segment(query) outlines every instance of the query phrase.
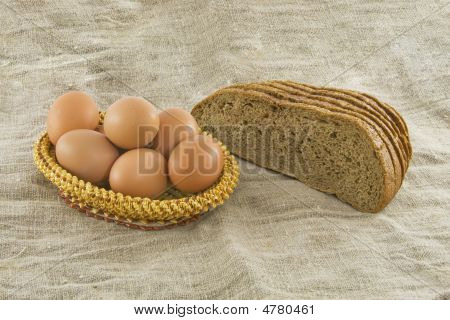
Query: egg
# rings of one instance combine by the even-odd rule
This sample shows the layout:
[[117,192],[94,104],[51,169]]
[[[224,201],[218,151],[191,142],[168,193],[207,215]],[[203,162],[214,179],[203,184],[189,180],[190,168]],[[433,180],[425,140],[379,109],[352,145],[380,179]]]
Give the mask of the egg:
[[99,122],[99,111],[97,105],[91,97],[85,93],[78,91],[71,91],[57,98],[49,110],[47,120],[47,129],[50,141],[54,146],[63,134],[74,129],[95,129]]
[[158,152],[154,150],[145,148],[140,148],[127,151],[118,158],[111,169],[109,177],[109,182],[112,190],[127,195],[135,197],[147,197],[153,199],[157,197],[166,191],[168,180],[166,170],[166,159]]
[[173,150],[170,155],[168,162],[168,172],[170,180],[178,190],[185,192],[193,193],[202,191],[214,184],[221,175],[224,165],[224,155],[220,145],[210,136],[202,135],[198,135],[191,138],[180,142]]
[[169,157],[170,153],[177,144],[181,141],[193,137],[199,133],[199,128],[197,122],[191,114],[185,110],[178,108],[169,108],[159,113],[159,119],[160,121],[159,130],[152,147],[167,158]]
[[157,134],[159,127],[159,118],[157,110],[151,103],[144,99],[139,97],[124,97],[115,102],[107,109],[104,120],[103,126],[106,136],[117,146],[124,149],[131,149],[145,146],[151,142]]
[[56,157],[59,164],[69,172],[86,181],[97,183],[107,180],[109,175],[110,170],[114,162],[119,157],[119,152],[110,142],[105,135],[94,130],[82,129],[78,129],[67,132],[61,136],[56,144]]

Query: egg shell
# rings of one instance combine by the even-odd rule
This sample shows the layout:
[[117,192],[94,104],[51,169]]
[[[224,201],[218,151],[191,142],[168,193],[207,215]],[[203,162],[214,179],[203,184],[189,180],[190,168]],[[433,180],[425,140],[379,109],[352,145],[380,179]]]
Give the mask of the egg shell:
[[214,184],[221,175],[224,165],[224,156],[221,147],[212,137],[204,135],[197,135],[197,136],[181,142],[176,146],[170,155],[168,162],[168,169],[170,180],[178,190],[185,192],[193,193],[202,191]]
[[67,132],[59,138],[56,147],[56,157],[59,164],[69,172],[86,181],[97,183],[108,180],[110,170],[114,162],[118,158],[119,153],[115,146],[107,139],[105,135],[94,130],[82,129],[78,129]]
[[127,151],[118,158],[111,169],[109,179],[110,186],[113,191],[128,195],[135,197],[147,197],[152,199],[156,198],[166,191],[168,181],[166,167],[166,159],[158,152],[154,150],[145,148],[140,148]]
[[170,153],[179,142],[193,137],[199,133],[199,127],[194,117],[187,111],[180,108],[169,108],[159,113],[160,124],[158,133],[154,140],[153,148],[162,154],[167,158],[169,157]]
[[49,109],[47,120],[47,130],[49,138],[53,145],[55,145],[60,137],[66,132],[77,129],[95,129],[99,122],[99,110],[94,100],[90,96],[83,92],[77,91],[71,91],[57,98]]
[[104,120],[103,126],[106,136],[117,146],[124,149],[132,149],[145,146],[151,142],[157,134],[159,127],[159,119],[157,110],[151,103],[144,99],[139,97],[125,97],[116,101],[107,109]]

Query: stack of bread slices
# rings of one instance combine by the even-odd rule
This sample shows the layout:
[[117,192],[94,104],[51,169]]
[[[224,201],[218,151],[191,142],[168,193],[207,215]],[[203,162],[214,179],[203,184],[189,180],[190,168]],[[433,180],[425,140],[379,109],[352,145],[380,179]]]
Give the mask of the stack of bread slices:
[[223,88],[201,101],[193,108],[192,113],[202,129],[211,133],[226,144],[233,153],[258,165],[294,177],[313,188],[334,195],[362,212],[378,212],[387,205],[399,190],[408,167],[412,152],[407,126],[402,118],[394,108],[367,94],[349,90],[321,87],[287,81],[267,81],[258,83],[238,84]]

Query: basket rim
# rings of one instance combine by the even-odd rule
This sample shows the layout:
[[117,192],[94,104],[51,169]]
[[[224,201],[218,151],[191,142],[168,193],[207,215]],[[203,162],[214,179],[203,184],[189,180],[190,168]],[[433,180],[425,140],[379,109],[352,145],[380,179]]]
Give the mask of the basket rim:
[[102,220],[109,223],[112,223],[132,229],[146,231],[154,231],[158,230],[169,229],[178,226],[183,226],[198,221],[203,215],[203,213],[198,214],[180,221],[174,222],[151,222],[143,223],[138,221],[134,221],[129,219],[122,219],[114,215],[110,215],[103,212],[102,211],[92,210],[93,208],[88,207],[81,204],[76,201],[65,196],[61,190],[58,193],[61,199],[70,207],[75,209],[89,217],[99,220]]
[[[225,164],[221,175],[214,185],[201,192],[171,199],[153,199],[142,197],[134,197],[117,192],[80,179],[63,168],[56,160],[54,148],[49,139],[47,131],[43,131],[35,142],[33,148],[34,161],[39,171],[67,197],[92,208],[104,211],[119,218],[131,220],[146,224],[156,222],[169,222],[174,223],[202,214],[219,205],[223,204],[233,192],[238,182],[240,172],[238,163],[222,142],[214,138],[221,146],[225,157]],[[202,134],[213,136],[203,130]]]

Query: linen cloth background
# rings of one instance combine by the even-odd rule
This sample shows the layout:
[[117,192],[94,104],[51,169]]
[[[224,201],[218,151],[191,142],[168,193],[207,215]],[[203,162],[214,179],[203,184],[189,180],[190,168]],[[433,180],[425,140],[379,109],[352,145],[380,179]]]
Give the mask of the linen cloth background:
[[[0,1],[0,298],[135,299],[295,298],[432,299],[448,296],[450,280],[450,163],[449,60],[450,18],[448,1],[62,1]],[[193,225],[155,232],[137,231],[89,218],[66,206],[58,197],[55,189],[35,168],[32,157],[32,144],[44,129],[48,108],[56,97],[71,89],[83,90],[93,96],[103,110],[124,94],[145,96],[161,108],[176,106],[190,110],[195,103],[218,88],[228,84],[266,79],[287,79],[314,84],[355,89],[370,93],[396,107],[408,123],[414,153],[410,167],[400,191],[388,207],[378,215],[360,213],[335,198],[311,189],[296,180],[261,169],[255,174],[251,164],[240,161],[245,168],[236,191],[227,203]]]

